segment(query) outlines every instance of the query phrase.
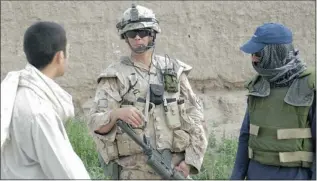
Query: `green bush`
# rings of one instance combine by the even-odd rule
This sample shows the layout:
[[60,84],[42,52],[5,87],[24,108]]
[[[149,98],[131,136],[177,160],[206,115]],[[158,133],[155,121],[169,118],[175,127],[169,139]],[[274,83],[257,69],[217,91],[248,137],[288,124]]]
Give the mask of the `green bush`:
[[73,121],[71,120],[67,122],[65,127],[69,138],[74,150],[82,160],[84,164],[92,179],[104,179],[103,169],[99,166],[98,154],[96,150],[95,144],[92,138],[89,134],[88,129],[85,122],[81,121]]
[[[237,146],[237,141],[232,139],[222,139],[220,144],[216,142],[215,136],[212,133],[209,137],[209,141],[208,148],[206,152],[200,174],[193,176],[193,179],[201,180],[222,179],[229,179],[234,162]],[[81,121],[69,121],[66,125],[66,129],[71,143],[75,151],[82,160],[88,171],[92,179],[105,179],[102,168],[100,166],[98,158],[98,154],[94,143],[89,133],[85,122]]]
[[237,140],[233,139],[223,139],[222,138],[221,143],[217,143],[214,135],[212,133],[209,137],[208,147],[205,155],[203,164],[201,169],[201,173],[197,175],[193,176],[193,179],[202,180],[206,180],[229,179],[231,174],[232,169],[234,164],[237,147]]

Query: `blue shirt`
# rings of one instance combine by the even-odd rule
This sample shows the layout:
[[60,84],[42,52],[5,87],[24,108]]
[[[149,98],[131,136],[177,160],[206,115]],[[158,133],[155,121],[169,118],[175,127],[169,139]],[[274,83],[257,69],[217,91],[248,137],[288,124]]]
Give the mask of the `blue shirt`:
[[250,121],[249,117],[248,108],[247,110],[241,127],[237,152],[236,158],[232,174],[230,179],[235,180],[243,180],[247,177],[246,179],[251,180],[257,180],[266,179],[273,180],[285,179],[289,180],[300,179],[309,180],[311,179],[316,180],[316,97],[314,97],[313,105],[312,105],[308,115],[308,118],[311,124],[312,139],[313,143],[314,160],[313,164],[311,168],[293,167],[284,167],[265,165],[261,164],[256,161],[248,159],[248,149],[249,129]]

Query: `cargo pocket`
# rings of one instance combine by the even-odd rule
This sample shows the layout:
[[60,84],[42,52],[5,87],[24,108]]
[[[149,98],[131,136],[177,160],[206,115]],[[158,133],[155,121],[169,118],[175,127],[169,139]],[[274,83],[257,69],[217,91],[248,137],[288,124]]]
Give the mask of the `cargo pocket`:
[[[193,126],[194,122],[192,119],[190,119],[186,112],[185,100],[179,100],[178,103],[180,117],[181,123],[181,129],[186,131],[190,131],[188,130]],[[188,102],[187,104],[189,104]]]
[[187,146],[188,148],[190,137],[189,139],[189,134],[182,130],[175,130],[173,133],[173,139],[172,148],[173,152],[181,152],[185,150],[186,148]]
[[116,142],[108,142],[105,144],[108,155],[110,160],[114,160],[114,159],[118,158],[118,151]]
[[104,141],[106,140],[101,140],[103,144],[99,145],[98,146],[97,144],[98,150],[102,156],[103,160],[104,158],[105,163],[108,163],[109,161],[117,159],[119,157],[118,152],[117,145],[115,141],[114,142]]
[[111,131],[104,135],[96,134],[94,134],[93,138],[96,143],[97,148],[106,163],[107,163],[112,160],[117,159],[119,155],[118,154],[117,144],[115,140],[115,139],[117,132],[117,130],[115,126]]
[[176,98],[172,99],[166,99],[167,103],[166,109],[165,111],[167,126],[171,129],[175,129],[180,127],[181,125],[179,112],[178,105],[176,99]]
[[[118,151],[120,156],[126,156],[135,154],[140,153],[142,152],[142,148],[134,141],[124,132],[125,133],[119,134],[118,134],[116,138],[117,142]],[[140,129],[134,129],[134,130],[139,137],[141,138],[141,135],[143,131]]]

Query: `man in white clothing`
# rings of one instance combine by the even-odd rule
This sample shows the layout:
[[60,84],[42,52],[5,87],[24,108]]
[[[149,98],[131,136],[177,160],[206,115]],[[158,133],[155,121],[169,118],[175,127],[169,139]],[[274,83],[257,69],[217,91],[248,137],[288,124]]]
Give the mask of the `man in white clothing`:
[[81,160],[74,151],[65,131],[64,124],[68,119],[74,116],[74,107],[72,101],[72,97],[56,83],[52,80],[64,74],[67,61],[67,42],[66,33],[63,27],[58,24],[51,22],[37,22],[28,28],[24,36],[24,49],[28,62],[24,70],[9,72],[5,79],[1,83],[1,179],[90,179],[89,175],[84,165]]

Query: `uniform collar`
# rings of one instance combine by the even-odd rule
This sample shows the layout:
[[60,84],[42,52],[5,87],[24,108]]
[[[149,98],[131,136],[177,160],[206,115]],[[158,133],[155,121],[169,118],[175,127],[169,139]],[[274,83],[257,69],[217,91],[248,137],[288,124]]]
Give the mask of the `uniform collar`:
[[[142,71],[148,71],[148,67],[144,64],[141,62],[136,62],[132,61],[130,57],[126,57],[128,58],[123,59],[122,63],[127,64],[125,65],[133,66],[138,68]],[[156,56],[153,56],[151,68],[150,66],[150,72],[151,74],[155,74],[157,73],[157,69],[154,67],[157,66],[157,62],[155,58],[154,57]],[[154,64],[155,66],[152,65]]]

